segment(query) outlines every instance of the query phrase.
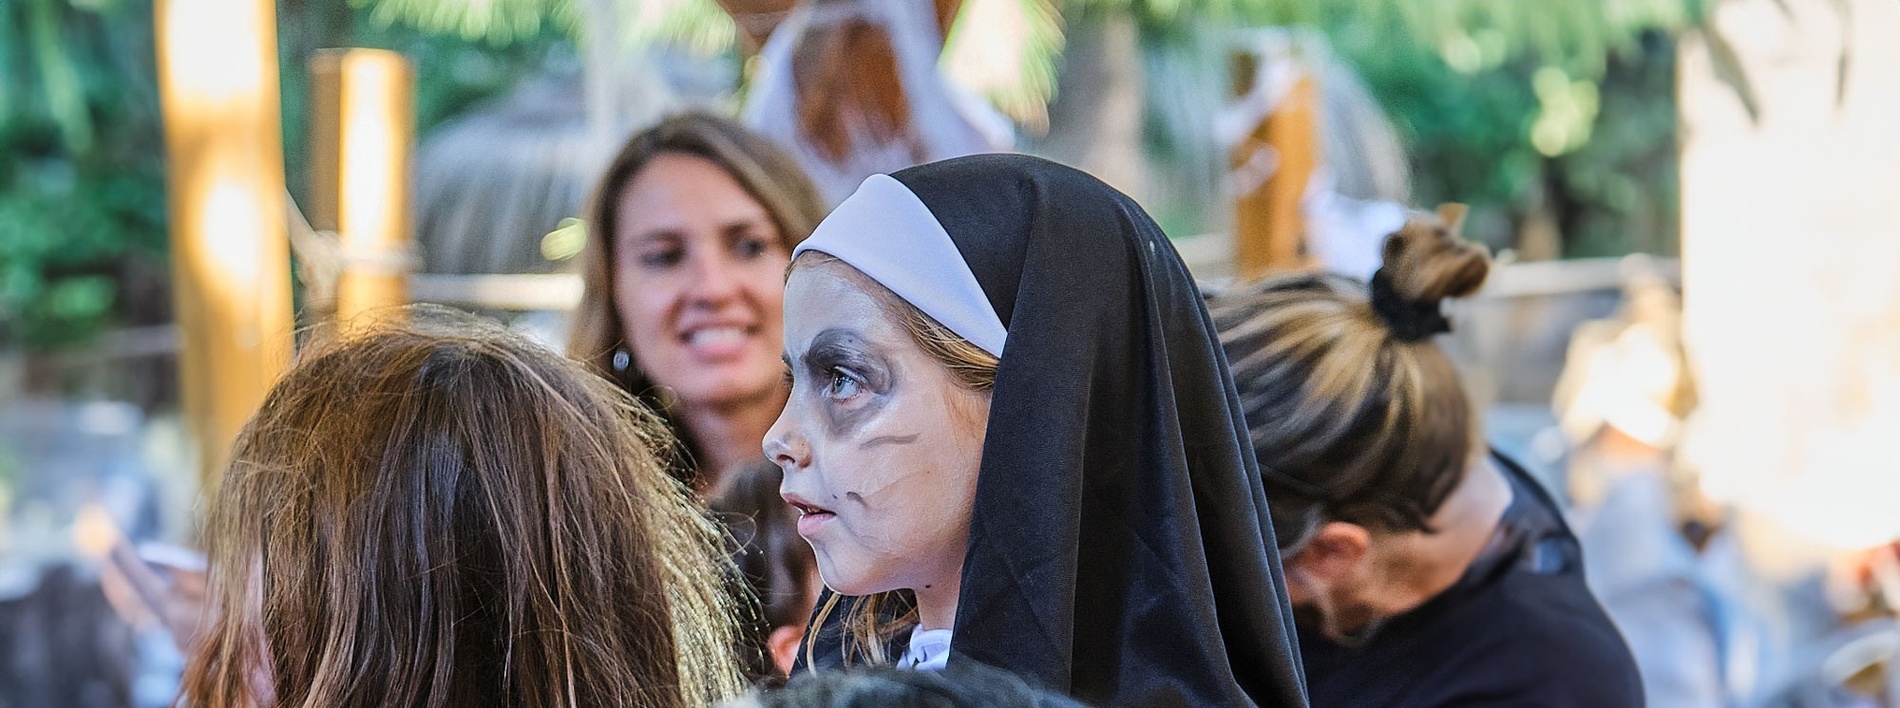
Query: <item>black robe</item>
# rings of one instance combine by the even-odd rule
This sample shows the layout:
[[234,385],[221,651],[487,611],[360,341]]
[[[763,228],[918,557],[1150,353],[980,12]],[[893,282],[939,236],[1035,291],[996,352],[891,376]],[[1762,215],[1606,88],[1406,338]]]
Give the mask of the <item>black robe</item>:
[[[924,165],[891,175],[918,197],[947,232],[1008,333],[994,388],[948,669],[972,661],[1004,669],[1091,703],[1108,706],[1303,706],[1306,702],[1296,640],[1266,501],[1227,362],[1195,284],[1165,235],[1135,202],[1082,171],[1021,155],[980,155]],[[814,651],[821,667],[842,663],[837,627],[827,627]]]
[[1514,497],[1503,518],[1505,542],[1497,551],[1480,556],[1456,585],[1412,611],[1388,621],[1357,647],[1342,646],[1301,625],[1300,637],[1312,704],[1345,708],[1467,706],[1521,706],[1535,708],[1627,708],[1645,704],[1640,677],[1629,649],[1584,582],[1579,544],[1562,520],[1558,507],[1536,482],[1507,458],[1493,454],[1512,485]]

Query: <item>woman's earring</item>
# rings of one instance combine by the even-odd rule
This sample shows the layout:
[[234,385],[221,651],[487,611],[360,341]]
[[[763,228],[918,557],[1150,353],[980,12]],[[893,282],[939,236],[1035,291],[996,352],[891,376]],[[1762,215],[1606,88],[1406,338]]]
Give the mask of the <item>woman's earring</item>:
[[615,372],[625,372],[629,370],[631,366],[631,354],[624,348],[616,348],[613,353],[611,360],[612,367]]

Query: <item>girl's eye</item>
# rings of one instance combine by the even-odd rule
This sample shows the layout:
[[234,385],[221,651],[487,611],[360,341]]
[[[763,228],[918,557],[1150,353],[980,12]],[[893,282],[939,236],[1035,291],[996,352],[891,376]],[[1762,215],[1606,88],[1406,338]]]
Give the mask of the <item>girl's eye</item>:
[[860,390],[860,385],[857,379],[840,369],[833,368],[828,371],[829,378],[825,391],[827,397],[836,400],[847,400],[858,394]]

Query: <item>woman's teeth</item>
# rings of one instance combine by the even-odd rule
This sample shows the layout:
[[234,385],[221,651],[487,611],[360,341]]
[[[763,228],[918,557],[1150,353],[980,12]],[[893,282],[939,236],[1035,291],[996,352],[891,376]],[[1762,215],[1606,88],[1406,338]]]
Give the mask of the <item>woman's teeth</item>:
[[686,340],[689,345],[700,346],[709,346],[731,344],[737,343],[745,339],[747,335],[745,328],[735,327],[711,327],[691,330],[687,333]]

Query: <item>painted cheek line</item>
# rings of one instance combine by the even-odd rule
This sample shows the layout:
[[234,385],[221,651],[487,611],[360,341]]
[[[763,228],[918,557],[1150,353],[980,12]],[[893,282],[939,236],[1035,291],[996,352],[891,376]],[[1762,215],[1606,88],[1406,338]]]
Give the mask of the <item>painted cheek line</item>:
[[914,471],[894,475],[884,478],[878,486],[862,491],[845,492],[845,499],[856,502],[862,507],[870,508],[868,497],[880,495],[883,491],[903,480],[920,473]]
[[873,438],[862,443],[859,447],[861,451],[884,445],[906,445],[914,443],[919,438],[920,434],[914,433],[909,435],[884,435]]

